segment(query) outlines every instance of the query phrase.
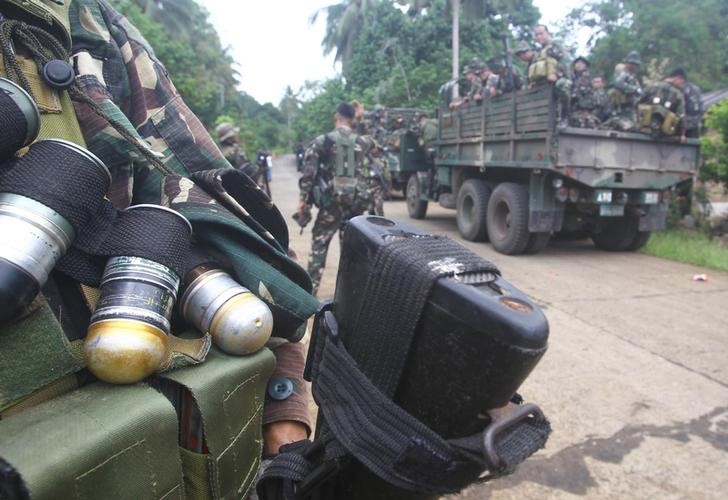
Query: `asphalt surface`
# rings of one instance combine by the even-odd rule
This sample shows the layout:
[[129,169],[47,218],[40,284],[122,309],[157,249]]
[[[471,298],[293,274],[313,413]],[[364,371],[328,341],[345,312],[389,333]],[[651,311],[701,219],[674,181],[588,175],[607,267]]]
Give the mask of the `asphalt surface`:
[[[431,204],[425,221],[410,220],[402,198],[385,203],[385,215],[432,233],[447,235],[500,266],[504,278],[517,286],[542,307],[550,323],[550,349],[520,391],[526,399],[538,403],[552,422],[553,433],[545,449],[530,458],[511,476],[470,488],[452,499],[543,499],[592,498],[719,499],[728,498],[728,274],[635,253],[610,253],[597,250],[588,242],[553,242],[540,255],[511,257],[496,253],[488,244],[462,241],[457,232],[454,212]],[[290,224],[291,244],[305,267],[310,246],[310,225],[302,234],[290,217],[297,203],[297,175],[292,155],[275,160],[272,186],[273,198]],[[337,239],[333,240],[319,297],[333,296],[339,251]],[[709,281],[692,281],[697,274],[707,274]]]

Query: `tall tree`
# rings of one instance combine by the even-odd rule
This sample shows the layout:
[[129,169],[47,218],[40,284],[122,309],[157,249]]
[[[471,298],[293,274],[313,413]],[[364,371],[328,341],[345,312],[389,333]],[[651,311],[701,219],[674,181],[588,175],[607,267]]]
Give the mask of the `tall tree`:
[[572,11],[561,30],[569,34],[583,25],[593,30],[587,44],[591,51],[593,71],[610,75],[614,66],[632,49],[640,52],[648,78],[658,78],[664,76],[664,71],[680,66],[687,70],[690,78],[706,90],[728,85],[728,76],[725,71],[728,48],[728,3],[724,0],[694,0],[688,4],[681,0],[663,0],[659,2],[638,0],[592,0]]
[[354,50],[354,45],[361,30],[367,23],[369,19],[367,14],[372,7],[381,0],[343,0],[341,3],[322,8],[311,17],[311,24],[315,23],[321,13],[326,13],[326,30],[322,45],[325,56],[335,50],[335,61],[341,63],[345,72]]

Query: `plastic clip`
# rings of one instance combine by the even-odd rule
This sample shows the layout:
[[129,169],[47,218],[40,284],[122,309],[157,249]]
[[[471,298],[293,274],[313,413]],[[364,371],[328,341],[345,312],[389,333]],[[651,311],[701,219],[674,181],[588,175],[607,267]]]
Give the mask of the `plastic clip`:
[[495,440],[501,433],[519,423],[532,415],[537,418],[544,419],[544,415],[541,409],[536,405],[532,403],[518,405],[510,403],[506,411],[494,412],[491,413],[492,423],[486,427],[483,433],[483,455],[488,467],[489,472],[496,474],[504,470],[507,465],[498,454],[496,447]]

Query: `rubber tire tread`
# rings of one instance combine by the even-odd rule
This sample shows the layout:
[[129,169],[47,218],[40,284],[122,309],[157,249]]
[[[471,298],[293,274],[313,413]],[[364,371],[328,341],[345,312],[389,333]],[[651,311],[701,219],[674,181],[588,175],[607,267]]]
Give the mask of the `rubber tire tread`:
[[529,240],[524,251],[524,254],[537,254],[547,246],[551,238],[551,233],[547,232],[541,232],[537,233],[530,233]]
[[637,235],[638,219],[635,217],[627,215],[610,221],[599,233],[592,234],[591,238],[597,248],[608,251],[617,252],[628,251],[631,244],[635,239]]
[[652,232],[648,231],[640,232],[638,231],[635,236],[631,243],[627,246],[626,250],[631,251],[636,251],[642,248],[649,240],[651,236]]
[[[487,213],[492,190],[480,179],[468,179],[463,184],[458,192],[456,207],[457,212],[456,216],[458,231],[463,238],[470,241],[487,241],[488,237],[487,224]],[[463,223],[461,217],[463,200],[468,196],[473,199],[473,228],[462,228]]]
[[[428,206],[428,202],[420,199],[420,183],[416,174],[414,174],[409,177],[405,190],[405,200],[410,218],[417,219],[424,219],[426,215]],[[412,201],[410,199],[410,183],[415,184],[415,188],[417,199]]]
[[[530,240],[530,234],[528,229],[529,217],[529,196],[525,185],[514,183],[506,182],[497,185],[494,190],[489,201],[488,212],[488,230],[491,243],[496,251],[508,255],[518,255],[524,252]],[[511,230],[503,241],[498,241],[490,228],[495,227],[494,220],[497,205],[501,202],[506,202],[510,208],[511,216]]]

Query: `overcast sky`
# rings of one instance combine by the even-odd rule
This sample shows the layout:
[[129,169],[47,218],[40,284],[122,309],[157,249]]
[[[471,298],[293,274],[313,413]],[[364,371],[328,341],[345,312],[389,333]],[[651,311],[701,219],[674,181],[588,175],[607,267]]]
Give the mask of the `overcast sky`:
[[[312,26],[309,21],[311,15],[321,8],[338,2],[334,0],[198,0],[209,11],[211,20],[220,35],[223,46],[230,46],[233,56],[238,63],[241,84],[240,88],[262,103],[273,102],[277,106],[288,84],[296,91],[306,80],[322,80],[336,75],[337,71],[333,64],[333,54],[324,58],[321,47],[325,26],[325,15],[320,16],[316,24]],[[534,4],[541,10],[543,23],[552,24],[581,2],[577,0],[534,0]]]

